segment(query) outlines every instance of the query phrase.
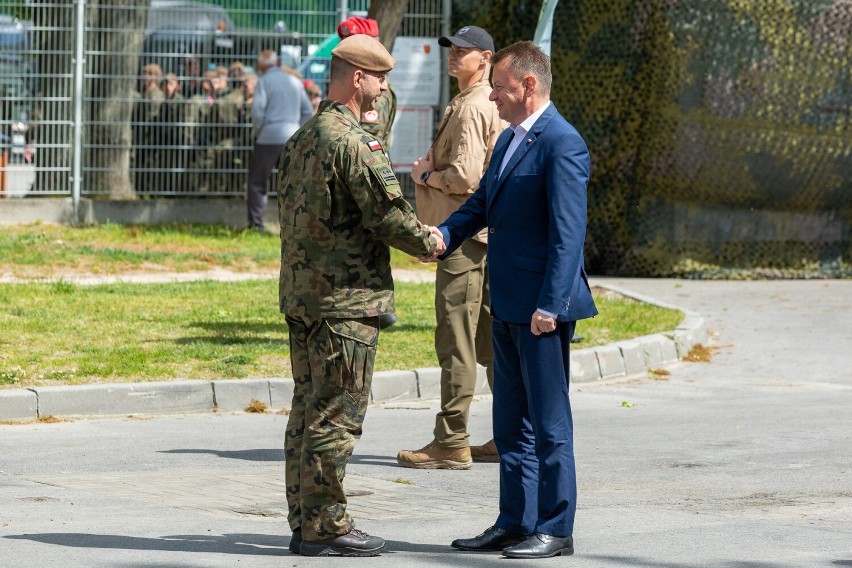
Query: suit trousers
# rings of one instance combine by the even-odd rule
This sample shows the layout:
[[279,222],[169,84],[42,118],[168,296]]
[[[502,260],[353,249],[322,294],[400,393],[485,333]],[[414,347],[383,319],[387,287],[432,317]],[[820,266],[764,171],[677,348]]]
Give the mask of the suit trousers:
[[435,303],[437,324],[435,336],[435,348],[441,370],[441,409],[435,418],[434,439],[442,446],[449,448],[469,447],[469,436],[467,429],[470,405],[475,391],[477,378],[477,363],[485,367],[489,384],[493,381],[493,356],[486,259],[487,245],[470,239],[445,259],[437,263]]
[[264,228],[263,214],[268,202],[267,192],[270,174],[277,165],[284,144],[255,144],[253,151],[249,160],[248,185],[248,228]]
[[519,534],[538,532],[563,538],[573,534],[577,490],[573,442],[573,424],[568,390],[570,341],[575,329],[575,322],[559,322],[553,332],[536,336],[531,333],[529,323],[517,324],[501,321],[498,314],[494,321],[495,376],[494,380],[493,419],[494,438],[500,457],[500,512],[495,526]]

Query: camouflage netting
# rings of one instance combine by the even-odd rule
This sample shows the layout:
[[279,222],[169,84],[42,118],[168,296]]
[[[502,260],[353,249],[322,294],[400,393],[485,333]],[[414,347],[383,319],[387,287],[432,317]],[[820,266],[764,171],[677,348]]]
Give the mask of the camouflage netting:
[[[593,273],[704,278],[771,277],[852,277],[850,233],[852,226],[852,133],[849,102],[852,94],[852,0],[561,0],[555,13],[553,47],[554,103],[585,137],[591,151],[593,168],[589,191],[588,267]],[[474,23],[492,31],[498,48],[533,35],[541,2],[499,0],[492,3],[456,2],[453,27]]]

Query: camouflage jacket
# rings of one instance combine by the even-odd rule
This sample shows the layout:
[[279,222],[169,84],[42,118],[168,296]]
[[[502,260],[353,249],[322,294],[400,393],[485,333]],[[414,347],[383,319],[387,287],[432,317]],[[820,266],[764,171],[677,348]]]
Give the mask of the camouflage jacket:
[[388,90],[382,93],[382,94],[375,103],[374,109],[363,113],[361,119],[361,128],[379,140],[387,152],[389,152],[391,141],[391,129],[395,118],[396,110],[396,95],[389,83]]
[[393,282],[390,267],[390,245],[414,256],[432,254],[437,242],[417,219],[411,206],[405,199],[381,144],[361,129],[356,118],[347,107],[332,101],[323,101],[318,111],[288,140],[281,154],[277,184],[281,243],[281,265],[279,285],[280,310],[287,315],[330,318],[353,318],[370,317],[394,311]]

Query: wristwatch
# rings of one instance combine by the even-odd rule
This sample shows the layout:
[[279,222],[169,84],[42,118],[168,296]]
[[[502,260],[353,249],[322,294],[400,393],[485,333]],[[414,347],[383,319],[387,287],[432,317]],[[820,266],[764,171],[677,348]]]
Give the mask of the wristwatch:
[[425,171],[421,174],[420,179],[420,183],[424,185],[426,185],[428,179],[432,171]]

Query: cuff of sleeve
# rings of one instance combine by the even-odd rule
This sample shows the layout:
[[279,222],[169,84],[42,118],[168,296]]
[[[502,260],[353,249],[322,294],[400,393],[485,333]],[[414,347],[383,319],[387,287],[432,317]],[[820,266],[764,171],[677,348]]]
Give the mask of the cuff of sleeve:
[[556,314],[549,312],[540,308],[537,308],[537,311],[544,315],[555,319],[557,316]]
[[[438,229],[441,233],[443,237],[445,247],[449,250],[450,244],[450,235],[448,230],[443,226],[439,226]],[[446,252],[443,256],[442,257],[446,256]]]
[[444,171],[433,170],[428,180],[427,179],[427,184],[430,188],[438,190],[446,194],[444,179]]

